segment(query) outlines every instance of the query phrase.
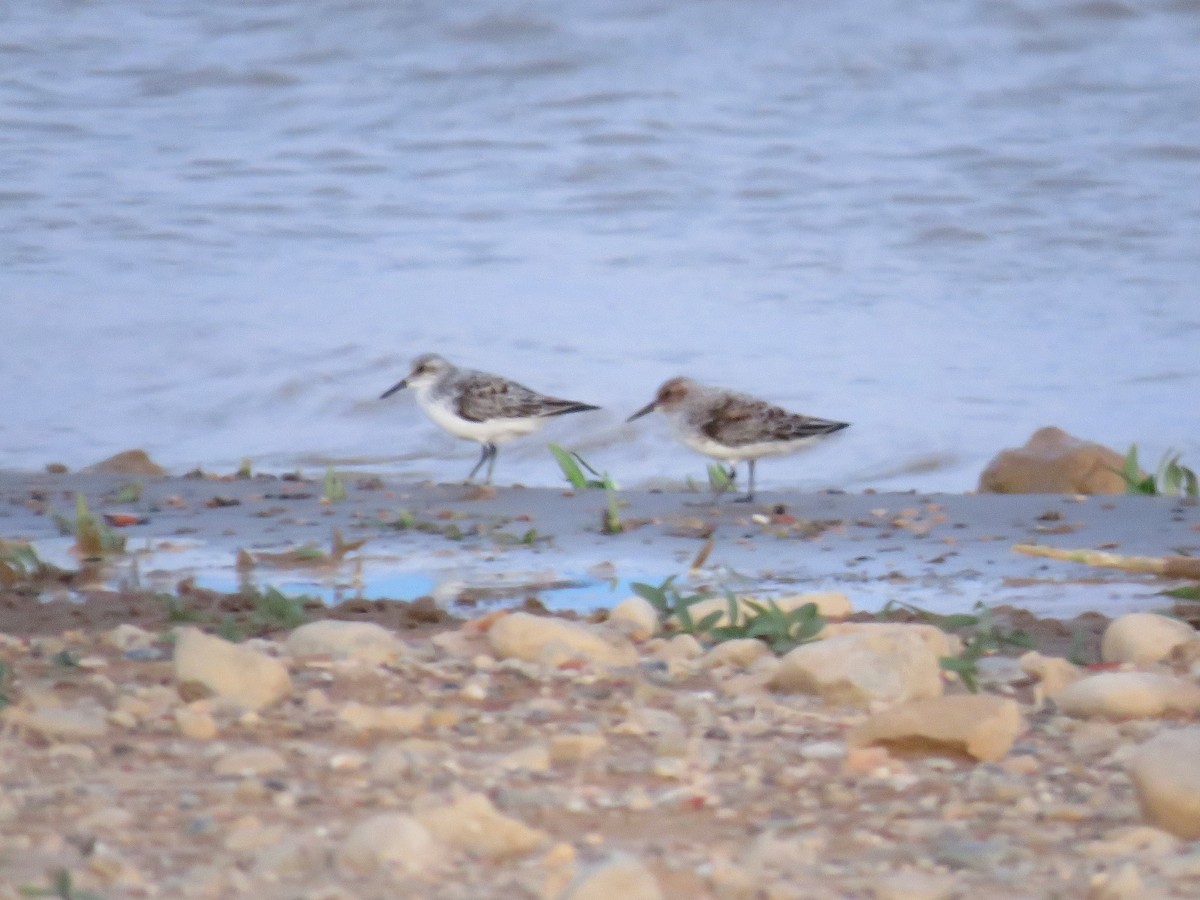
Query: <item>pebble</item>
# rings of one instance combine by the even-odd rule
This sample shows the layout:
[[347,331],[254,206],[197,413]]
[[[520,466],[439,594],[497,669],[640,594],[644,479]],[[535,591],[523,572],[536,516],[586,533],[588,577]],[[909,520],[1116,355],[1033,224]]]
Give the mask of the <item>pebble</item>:
[[1152,672],[1104,672],[1074,682],[1062,690],[1055,701],[1061,713],[1080,718],[1103,717],[1113,719],[1156,717],[1171,713],[1189,714],[1200,710],[1200,686],[1189,680]]
[[221,776],[260,776],[285,771],[288,767],[287,760],[277,751],[269,747],[261,746],[254,746],[231,751],[218,758],[213,767],[214,774]]
[[426,827],[413,817],[400,813],[379,813],[356,824],[338,848],[337,863],[340,869],[348,875],[369,875],[382,869],[401,874],[420,874],[440,864],[445,852]]
[[797,647],[784,656],[778,669],[771,678],[770,685],[775,690],[816,694],[830,703],[863,706],[875,701],[893,702],[941,695],[943,687],[938,657],[931,649],[928,641],[919,631],[891,628],[842,634]]
[[249,646],[236,644],[206,634],[195,628],[182,628],[177,633],[174,660],[175,677],[181,693],[187,699],[213,694],[253,710],[261,709],[276,703],[291,692],[291,680],[286,666],[279,660]]
[[421,730],[430,718],[430,708],[424,704],[418,704],[411,706],[374,706],[353,701],[343,705],[338,709],[337,718],[340,723],[356,731],[377,731],[395,734],[407,734]]
[[304,624],[292,631],[284,643],[284,650],[293,657],[328,656],[336,660],[355,660],[370,664],[391,664],[407,655],[407,648],[397,635],[388,629],[375,623],[327,619]]
[[613,630],[560,619],[517,612],[500,617],[487,632],[490,646],[500,658],[512,657],[557,668],[572,661],[607,667],[626,667],[636,665],[638,658],[637,651],[626,637]]
[[1129,775],[1134,785],[1141,811],[1148,822],[1179,837],[1191,840],[1200,838],[1200,765],[1200,727],[1194,726],[1158,734],[1137,748],[1129,762]]
[[654,875],[639,860],[627,855],[616,855],[611,858],[584,869],[563,891],[558,900],[659,900],[663,900],[664,895]]
[[908,751],[967,754],[979,760],[994,761],[1003,758],[1026,727],[1018,706],[1013,700],[987,695],[955,695],[915,700],[893,706],[875,714],[849,732],[847,742],[852,748],[877,744],[902,746]]
[[657,634],[660,627],[659,616],[652,604],[643,597],[635,595],[627,598],[612,609],[607,620],[635,641],[645,641]]
[[418,820],[442,844],[482,857],[493,859],[503,859],[525,854],[544,844],[549,839],[546,834],[498,811],[487,796],[480,793],[471,793],[450,804],[431,808],[417,813]]
[[1120,616],[1109,623],[1103,635],[1101,645],[1101,656],[1104,662],[1122,662],[1142,665],[1155,663],[1167,658],[1176,647],[1197,640],[1197,633],[1192,626],[1180,620],[1155,613],[1139,612]]

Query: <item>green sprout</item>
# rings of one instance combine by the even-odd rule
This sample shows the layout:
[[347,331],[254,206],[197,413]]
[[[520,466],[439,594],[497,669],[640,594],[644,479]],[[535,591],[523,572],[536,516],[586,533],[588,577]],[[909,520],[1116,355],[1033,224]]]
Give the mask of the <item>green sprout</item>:
[[73,522],[58,513],[52,513],[52,518],[61,533],[67,535],[74,535],[76,539],[76,547],[84,557],[93,558],[111,554],[120,554],[125,552],[125,538],[117,534],[106,524],[90,511],[85,496],[81,493],[77,493],[75,518]]
[[1179,462],[1181,454],[1168,450],[1163,456],[1154,473],[1143,475],[1139,466],[1137,444],[1132,444],[1126,455],[1123,468],[1117,472],[1124,479],[1128,493],[1151,495],[1163,495],[1196,499],[1200,494],[1200,486],[1195,472]]
[[334,503],[345,499],[347,495],[345,485],[343,480],[334,470],[332,466],[327,466],[324,478],[324,487],[323,500],[328,503]]

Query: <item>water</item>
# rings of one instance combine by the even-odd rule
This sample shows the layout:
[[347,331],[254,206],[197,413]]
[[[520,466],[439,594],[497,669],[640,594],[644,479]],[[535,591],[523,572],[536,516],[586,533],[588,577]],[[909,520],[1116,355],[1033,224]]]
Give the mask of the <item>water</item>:
[[[853,422],[842,438],[801,458],[765,462],[760,485],[969,489],[991,454],[1049,423],[1122,449],[1135,440],[1152,459],[1171,446],[1195,466],[1200,455],[1200,302],[1200,2],[861,2],[850,4],[636,0],[501,2],[54,2],[0,5],[0,467],[80,466],[135,445],[171,468],[231,469],[247,456],[259,467],[361,466],[413,477],[460,478],[478,451],[437,432],[406,398],[375,401],[426,350],[609,409],[553,423],[545,437],[576,447],[626,485],[703,474],[703,462],[667,440],[662,422],[620,424],[667,377],[683,373],[761,394],[802,411]],[[497,479],[551,485],[559,474],[539,440],[503,450]]]

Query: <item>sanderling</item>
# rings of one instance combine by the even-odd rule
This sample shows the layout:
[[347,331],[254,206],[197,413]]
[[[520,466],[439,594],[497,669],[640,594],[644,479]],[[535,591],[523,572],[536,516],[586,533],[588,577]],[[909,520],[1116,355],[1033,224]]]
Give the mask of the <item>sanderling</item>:
[[663,383],[652,401],[628,418],[630,422],[655,410],[666,415],[680,441],[689,448],[711,457],[730,462],[732,466],[743,459],[749,462],[749,491],[742,501],[754,501],[755,462],[764,456],[790,453],[812,444],[824,437],[847,427],[848,423],[834,421],[793,413],[755,397],[721,388],[702,385],[688,378],[678,377]]
[[592,405],[544,395],[515,382],[493,374],[456,367],[438,354],[426,354],[414,359],[411,374],[383,393],[381,400],[406,387],[413,388],[420,406],[433,422],[454,436],[479,442],[482,446],[481,456],[468,476],[470,482],[485,462],[489,463],[486,481],[490,485],[499,444],[538,431],[547,417],[599,409]]

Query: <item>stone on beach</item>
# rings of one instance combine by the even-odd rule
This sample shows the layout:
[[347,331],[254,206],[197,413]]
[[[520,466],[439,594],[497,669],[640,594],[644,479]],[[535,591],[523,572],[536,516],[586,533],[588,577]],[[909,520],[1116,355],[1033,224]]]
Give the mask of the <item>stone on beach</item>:
[[1066,687],[1056,698],[1058,708],[1063,714],[1079,718],[1103,717],[1115,719],[1134,718],[1151,718],[1173,713],[1189,714],[1200,710],[1200,686],[1189,680],[1151,672],[1105,672],[1076,681]]
[[75,740],[100,737],[107,733],[108,723],[103,711],[84,708],[61,708],[46,706],[27,710],[20,707],[4,710],[3,721],[20,729],[36,733],[47,739],[60,740]]
[[839,635],[797,647],[785,656],[768,684],[775,690],[816,694],[831,702],[865,706],[876,700],[895,702],[942,695],[943,685],[938,654],[931,649],[929,641],[918,631],[900,625],[886,629],[868,630]]
[[1123,476],[1124,456],[1109,448],[1075,437],[1056,427],[1045,427],[1035,431],[1024,447],[1002,450],[986,467],[980,477],[978,491],[984,493],[1026,494],[1031,493],[1079,494],[1124,494],[1127,489]]
[[627,638],[611,630],[550,617],[537,616],[522,612],[515,612],[499,618],[487,632],[491,649],[502,658],[510,657],[551,666],[559,666],[572,662],[583,662],[605,667],[623,667],[636,665],[638,657],[637,651]]
[[1039,680],[1037,687],[1039,698],[1055,698],[1070,684],[1084,677],[1084,671],[1065,658],[1046,656],[1036,651],[1029,651],[1019,658],[1020,667],[1024,673]]
[[1010,699],[987,695],[957,695],[921,699],[899,704],[875,714],[849,732],[846,743],[853,748],[881,744],[891,749],[908,752],[965,754],[984,761],[996,761],[1005,756],[1025,726],[1017,703]]
[[255,649],[210,636],[195,628],[183,628],[177,634],[174,659],[175,678],[181,694],[190,700],[205,695],[215,695],[232,701],[250,710],[262,709],[278,701],[291,692],[291,681],[287,668],[281,661]]
[[341,660],[358,660],[375,664],[393,663],[405,653],[405,646],[393,632],[375,623],[326,619],[301,625],[290,633],[284,644],[285,651],[293,657],[326,656]]
[[230,751],[216,760],[213,769],[214,774],[224,776],[261,776],[286,770],[289,766],[286,760],[277,750],[264,746],[255,746]]
[[345,873],[353,875],[370,875],[382,869],[395,874],[418,875],[438,865],[444,854],[444,849],[434,838],[426,827],[413,817],[399,813],[379,813],[355,825],[341,845],[337,854],[338,865]]
[[504,859],[524,854],[533,850],[547,841],[546,834],[498,811],[489,799],[481,793],[473,793],[462,797],[453,803],[424,810],[417,814],[417,819],[438,841],[447,846],[462,850],[474,856],[492,859]]
[[1134,786],[1143,815],[1151,823],[1184,839],[1193,840],[1200,837],[1200,768],[1196,765],[1200,757],[1200,727],[1192,727],[1162,732],[1138,747],[1129,762],[1129,774]]
[[634,595],[627,598],[611,610],[607,620],[623,633],[638,641],[646,640],[654,636],[659,630],[659,619],[657,611],[644,597]]
[[820,638],[825,639],[847,635],[875,635],[892,633],[918,636],[925,641],[931,653],[938,657],[959,655],[962,651],[962,639],[933,625],[920,623],[858,622],[833,622],[826,625],[819,634]]
[[1197,633],[1192,626],[1180,620],[1153,613],[1140,612],[1123,615],[1113,620],[1106,629],[1102,638],[1101,655],[1104,662],[1124,662],[1142,665],[1158,662],[1168,657],[1176,647],[1197,640]]
[[339,722],[355,731],[363,732],[376,731],[397,734],[406,734],[418,731],[426,724],[429,716],[429,708],[424,704],[417,704],[410,706],[375,706],[352,701],[345,704],[338,710],[337,717]]
[[612,900],[616,898],[623,900],[661,900],[664,896],[656,878],[641,862],[628,855],[620,854],[581,871],[561,894],[560,900]]
[[144,449],[131,449],[116,454],[83,469],[82,473],[94,473],[149,476],[154,477],[166,475],[166,470],[151,459]]

